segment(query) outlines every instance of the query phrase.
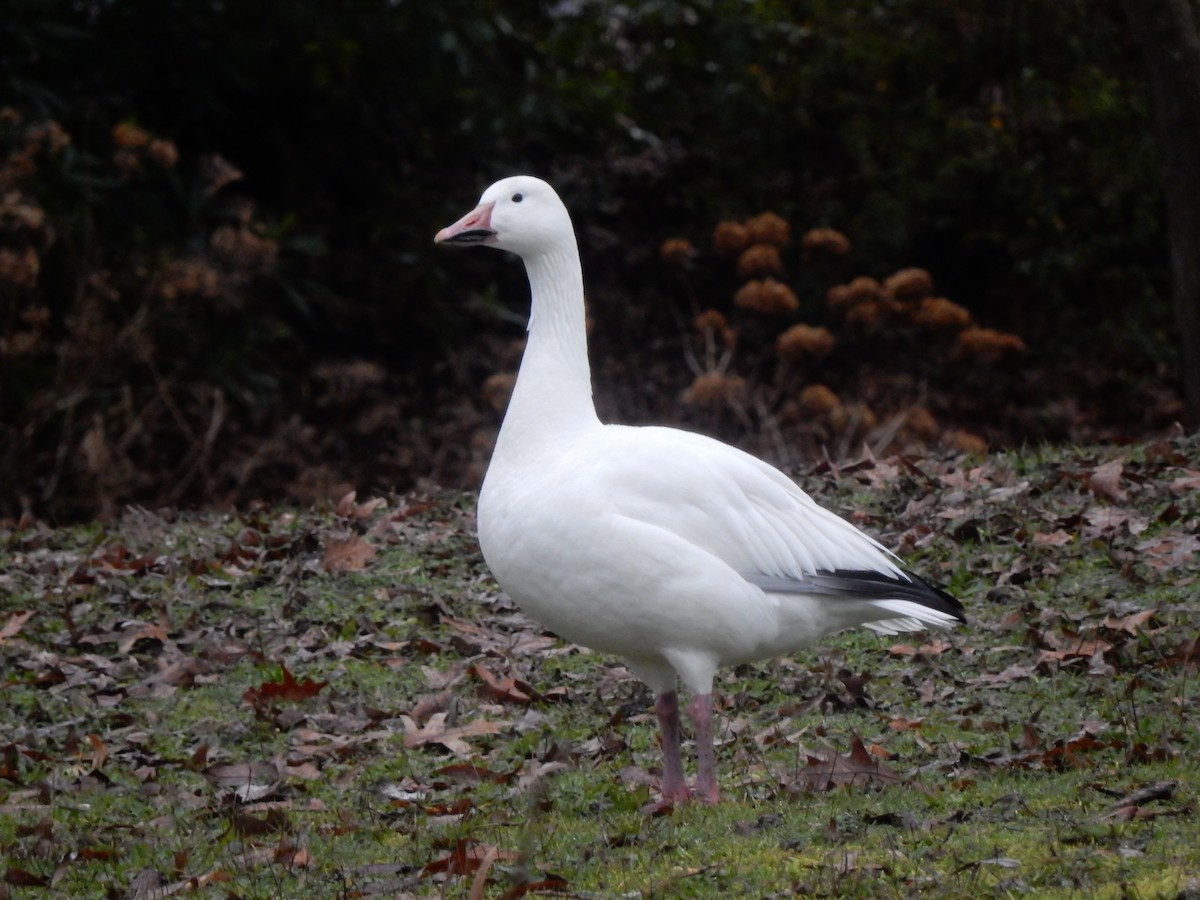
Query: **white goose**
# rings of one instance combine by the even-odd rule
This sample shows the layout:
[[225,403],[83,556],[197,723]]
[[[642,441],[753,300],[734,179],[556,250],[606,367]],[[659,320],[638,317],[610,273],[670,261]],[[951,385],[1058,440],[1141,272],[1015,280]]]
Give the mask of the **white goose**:
[[717,667],[788,654],[832,632],[860,624],[886,634],[964,622],[960,602],[906,570],[877,542],[820,506],[783,474],[757,458],[709,437],[670,428],[603,425],[595,413],[587,351],[581,266],[570,215],[550,184],[532,177],[515,175],[487,188],[475,209],[434,237],[437,243],[492,246],[522,257],[533,294],[526,350],[478,503],[479,539],[485,560],[502,588],[531,616],[567,640],[620,657],[656,694],[664,757],[661,786],[664,801],[679,802],[690,796],[681,761],[678,681],[694,694],[689,706],[697,752],[696,795],[711,803],[719,798],[713,751],[712,685]]

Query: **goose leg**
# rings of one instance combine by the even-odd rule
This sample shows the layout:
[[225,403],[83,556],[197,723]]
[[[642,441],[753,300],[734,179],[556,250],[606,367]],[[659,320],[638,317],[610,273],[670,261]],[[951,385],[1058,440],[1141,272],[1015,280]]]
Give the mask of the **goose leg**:
[[689,791],[683,775],[680,745],[681,737],[680,719],[677,694],[674,689],[657,695],[656,710],[660,726],[663,757],[663,770],[661,788],[663,800],[671,803],[685,801],[689,796]]
[[716,776],[713,737],[712,693],[694,695],[689,705],[689,713],[694,723],[694,738],[697,756],[697,776],[695,789],[698,797],[707,803],[717,803],[719,799],[719,790]]

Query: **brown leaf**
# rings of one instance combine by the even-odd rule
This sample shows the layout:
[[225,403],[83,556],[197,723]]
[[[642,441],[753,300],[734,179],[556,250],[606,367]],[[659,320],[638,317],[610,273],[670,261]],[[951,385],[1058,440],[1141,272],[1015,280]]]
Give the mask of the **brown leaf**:
[[889,654],[896,657],[921,657],[932,658],[940,655],[954,646],[950,641],[939,637],[934,637],[918,647],[904,643],[893,645],[889,650]]
[[340,499],[335,508],[335,515],[342,518],[348,518],[354,510],[357,493],[355,490],[351,490],[342,497]]
[[327,572],[353,572],[362,570],[377,554],[376,548],[358,536],[353,534],[343,538],[331,537],[327,540],[321,566]]
[[526,683],[515,679],[511,677],[499,678],[480,662],[471,667],[472,672],[484,682],[484,692],[488,695],[503,702],[522,704],[530,704],[538,696],[536,691]]
[[471,840],[459,838],[456,842],[454,848],[438,859],[431,862],[424,866],[421,873],[422,877],[436,873],[458,874],[468,874],[477,870],[487,859],[509,861],[519,859],[519,854],[511,851],[504,851],[493,845],[479,844]]
[[400,716],[405,730],[405,746],[410,749],[420,747],[430,743],[440,744],[458,756],[467,757],[471,756],[471,748],[466,742],[466,738],[498,733],[511,723],[477,719],[464,725],[452,727],[445,727],[446,713],[437,713],[423,726],[419,726],[408,716]]
[[1053,532],[1048,533],[1038,532],[1033,535],[1033,542],[1035,546],[1045,546],[1056,547],[1065,545],[1071,542],[1073,538],[1071,534],[1061,528]]
[[6,871],[4,877],[4,883],[16,886],[25,887],[49,887],[49,883],[46,878],[35,874],[26,870],[10,866]]
[[28,611],[21,611],[15,612],[10,616],[9,620],[0,631],[0,646],[9,639],[16,636],[21,630],[23,626],[33,614],[32,610]]
[[1180,494],[1200,490],[1200,472],[1188,469],[1182,469],[1184,474],[1172,481],[1169,486],[1173,493]]
[[1124,460],[1119,458],[1097,466],[1088,478],[1088,486],[1092,493],[1117,502],[1124,502],[1128,496],[1126,491],[1120,487],[1120,483],[1124,465]]
[[101,769],[108,756],[108,748],[104,741],[97,735],[93,733],[89,733],[87,737],[93,749],[91,765],[93,770],[97,770]]
[[274,852],[273,861],[289,869],[306,868],[312,865],[312,858],[310,850],[306,847],[298,847],[290,843],[282,842]]
[[788,788],[793,791],[827,791],[841,785],[865,785],[871,783],[883,785],[898,783],[902,780],[897,773],[878,759],[864,745],[858,736],[853,736],[851,751],[847,756],[834,751],[828,760],[809,756],[807,766],[798,773],[797,781]]
[[335,514],[341,518],[367,519],[376,511],[387,506],[386,499],[377,497],[360,504],[356,502],[357,491],[350,491],[340,499],[335,509]]
[[260,709],[274,700],[293,701],[307,700],[317,695],[330,682],[326,681],[315,681],[307,679],[297,681],[289,670],[281,664],[281,682],[265,682],[256,688],[248,688],[243,695],[243,702]]
[[1142,626],[1152,618],[1157,612],[1157,608],[1150,608],[1118,619],[1108,615],[1102,623],[1101,627],[1114,631],[1122,631],[1132,635],[1138,634]]

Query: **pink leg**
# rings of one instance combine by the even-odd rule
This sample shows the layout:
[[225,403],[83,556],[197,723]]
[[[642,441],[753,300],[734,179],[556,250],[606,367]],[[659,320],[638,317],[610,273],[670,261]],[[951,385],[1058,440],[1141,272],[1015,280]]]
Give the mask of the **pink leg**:
[[673,690],[661,694],[657,697],[656,708],[660,726],[663,755],[663,772],[661,790],[664,801],[673,803],[688,800],[689,791],[683,775],[680,745],[680,722],[677,693]]
[[695,694],[689,705],[689,712],[694,724],[694,735],[697,757],[697,769],[696,792],[699,798],[709,803],[717,803],[719,799],[719,790],[716,775],[713,736],[712,694]]

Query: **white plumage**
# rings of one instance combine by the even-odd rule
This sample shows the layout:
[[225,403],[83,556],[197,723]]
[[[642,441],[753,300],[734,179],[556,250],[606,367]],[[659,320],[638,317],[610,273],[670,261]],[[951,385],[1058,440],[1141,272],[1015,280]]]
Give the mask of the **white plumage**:
[[436,235],[438,243],[487,245],[516,252],[524,260],[533,295],[527,347],[478,504],[479,539],[486,562],[503,589],[531,616],[567,640],[620,656],[656,694],[664,751],[662,797],[671,802],[689,797],[680,757],[677,682],[690,689],[698,759],[696,793],[709,802],[719,798],[712,749],[711,690],[717,667],[789,653],[841,628],[862,625],[887,633],[950,626],[963,619],[958,601],[903,569],[896,557],[846,521],[819,506],[780,471],[746,453],[710,438],[672,428],[602,425],[595,412],[587,354],[581,265],[569,214],[549,184],[530,176],[514,176],[490,186],[474,210]]

